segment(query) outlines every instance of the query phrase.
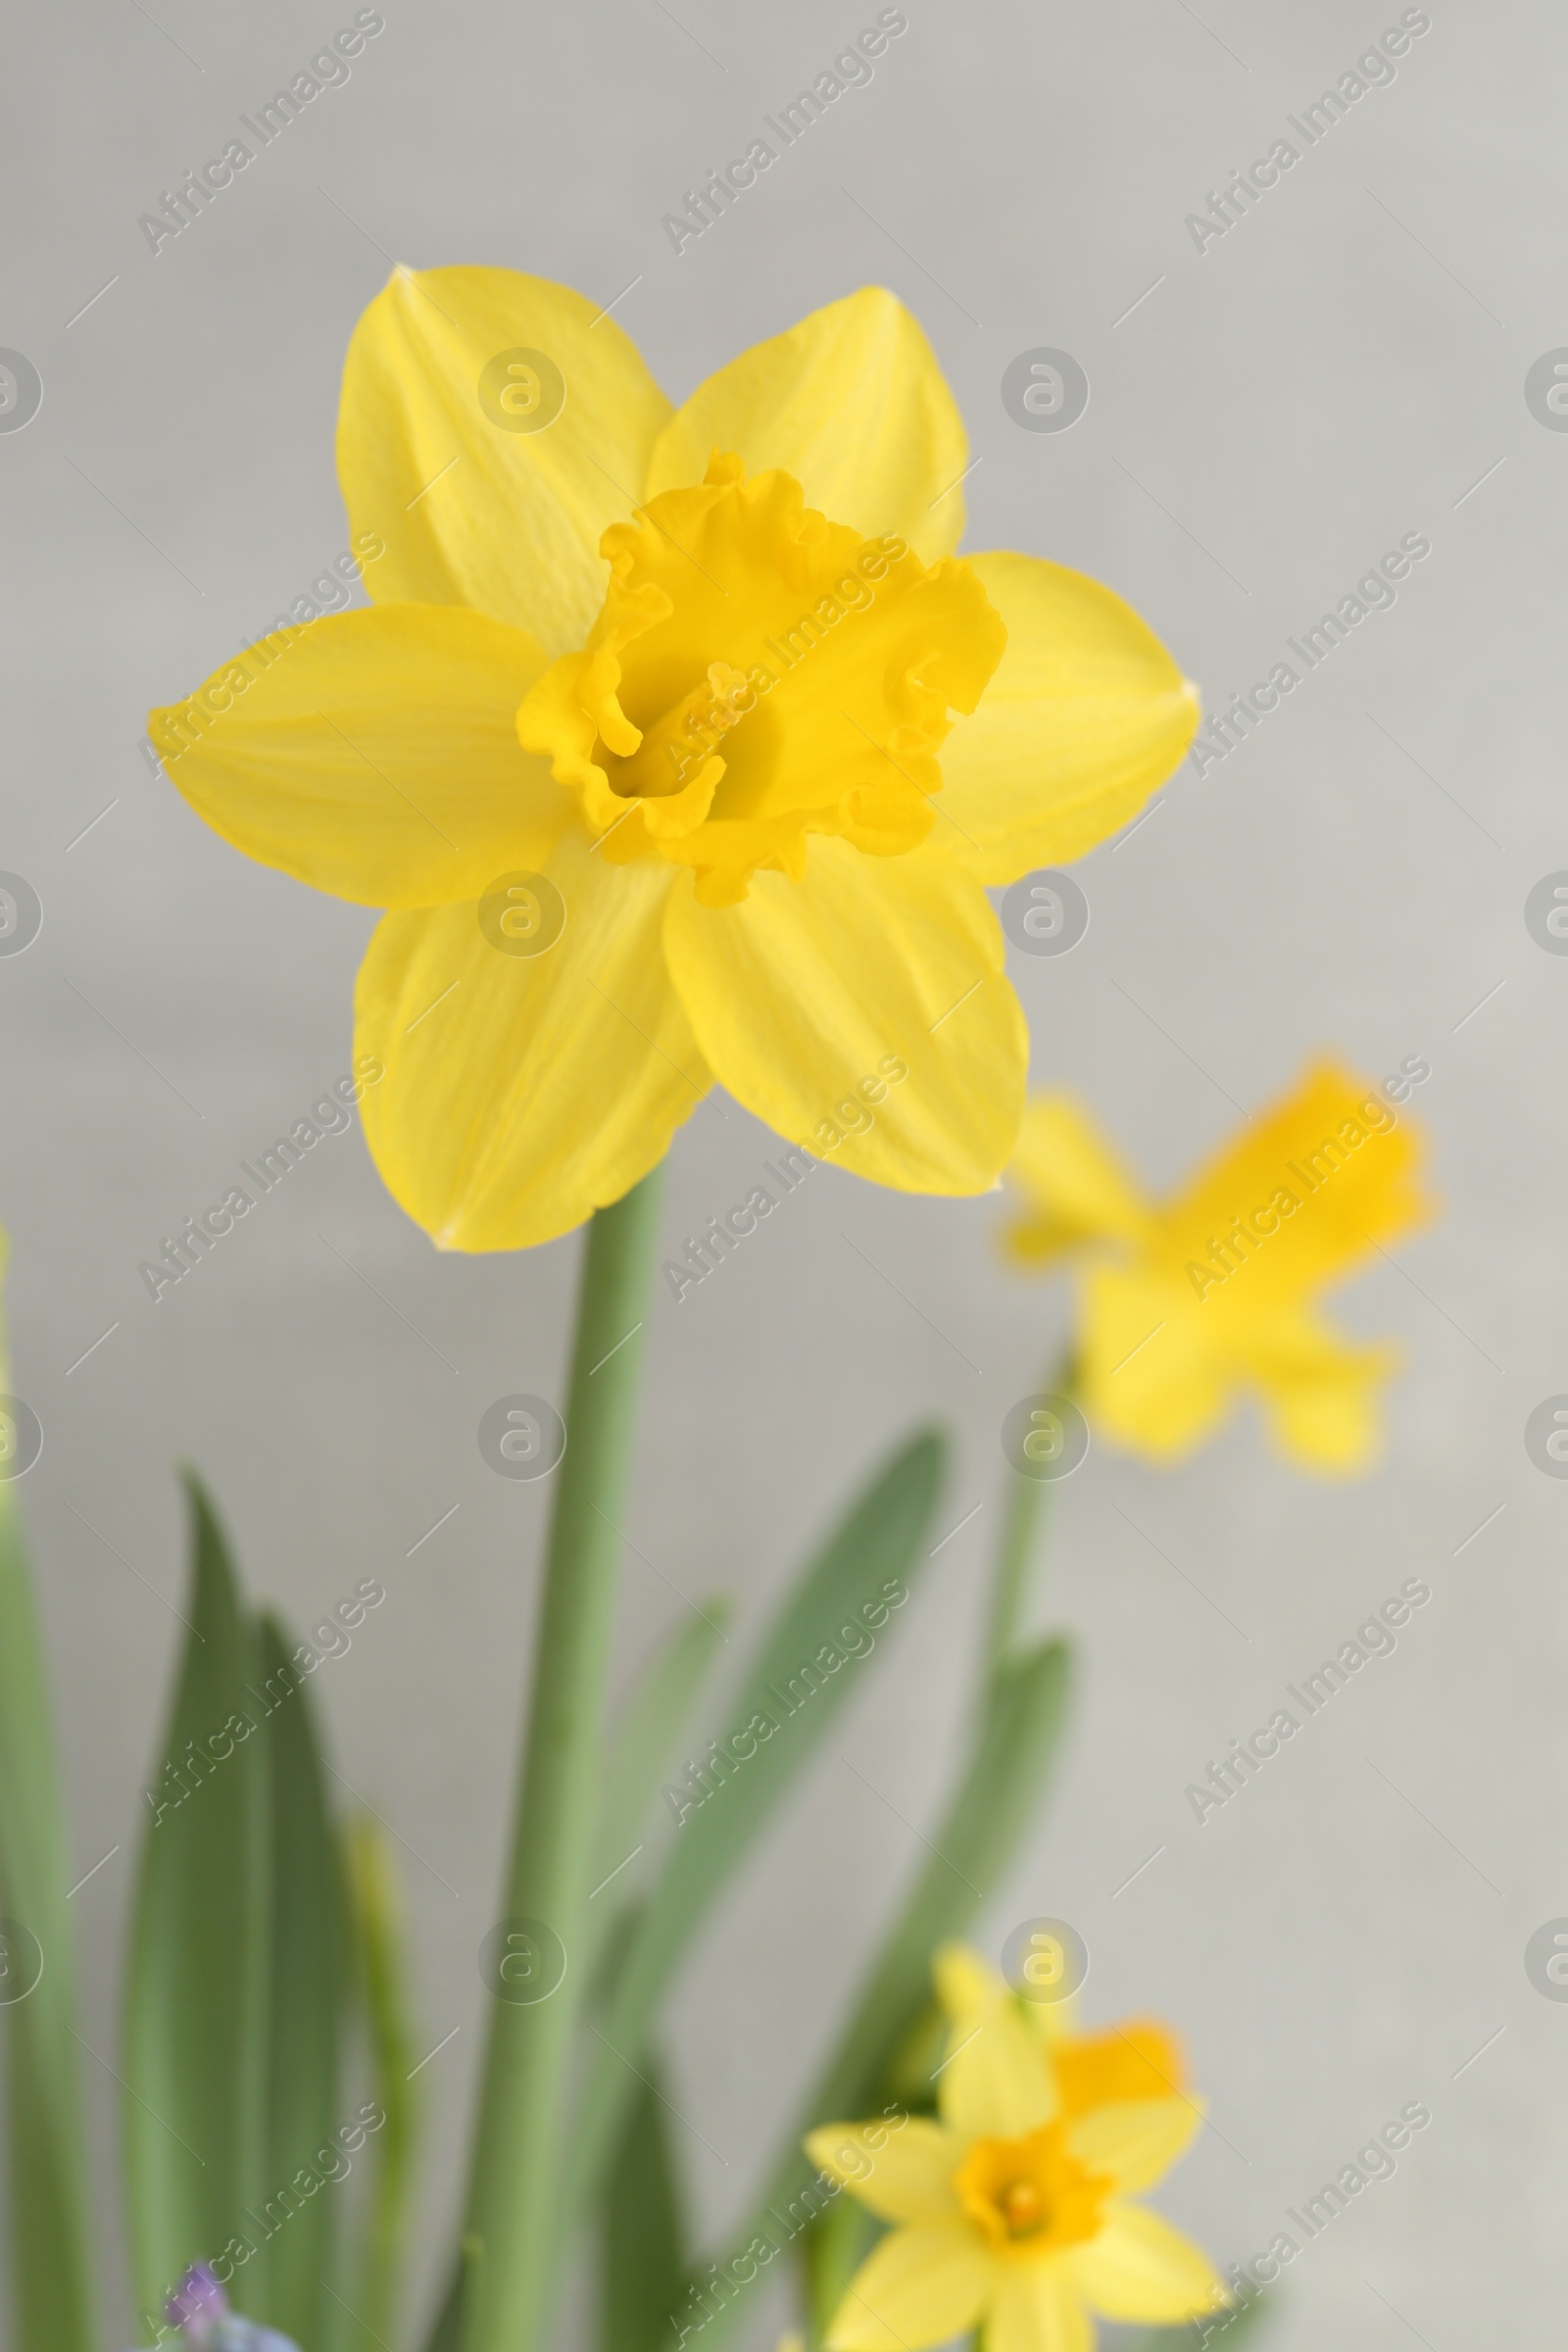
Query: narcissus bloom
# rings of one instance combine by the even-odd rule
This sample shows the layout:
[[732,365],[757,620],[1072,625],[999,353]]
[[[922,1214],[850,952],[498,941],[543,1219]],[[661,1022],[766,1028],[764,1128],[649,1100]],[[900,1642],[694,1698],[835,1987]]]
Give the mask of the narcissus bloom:
[[1182,2091],[1180,2055],[1163,2028],[1145,2025],[1087,2038],[1062,2032],[1047,2005],[1018,1999],[976,1953],[951,1946],[937,1956],[936,1984],[950,2022],[949,2052],[938,2077],[940,2116],[824,2127],[807,2138],[810,2159],[892,2227],[854,2278],[825,2338],[831,2352],[916,2352],[982,2326],[986,2352],[1091,2352],[1094,2316],[1169,2326],[1225,2303],[1226,2289],[1201,2250],[1130,2197],[1154,2183],[1187,2145],[1202,2119],[1202,2105]]
[[1416,1182],[1422,1144],[1390,1096],[1408,1097],[1407,1079],[1377,1087],[1327,1061],[1308,1070],[1296,1089],[1234,1138],[1181,1192],[1162,1203],[1147,1200],[1082,1105],[1062,1095],[1042,1095],[1027,1107],[1010,1172],[1026,1205],[1004,1235],[1007,1251],[1023,1265],[1042,1266],[1072,1250],[1091,1252],[1080,1282],[1077,1343],[1081,1396],[1092,1427],[1159,1462],[1178,1460],[1215,1431],[1241,1392],[1257,1393],[1281,1449],[1302,1464],[1328,1472],[1357,1471],[1376,1450],[1378,1386],[1397,1361],[1392,1348],[1349,1342],[1319,1317],[1317,1296],[1432,1213]]
[[898,1189],[967,1195],[990,1187],[1013,1147],[1023,1101],[1028,1041],[985,888],[1078,855],[1130,819],[1181,756],[1199,714],[1196,694],[1138,617],[1096,582],[1018,553],[956,560],[967,446],[956,409],[917,324],[889,293],[864,289],[729,363],[674,411],[614,320],[566,288],[503,270],[399,270],[361,319],[349,350],[338,435],[339,473],[373,608],[278,627],[182,705],[152,713],[150,733],[185,798],[230,843],[315,886],[386,909],[359,977],[356,1042],[388,1071],[365,1117],[368,1144],[394,1196],[444,1246],[486,1250],[547,1240],[627,1192],[716,1080],[786,1139]]

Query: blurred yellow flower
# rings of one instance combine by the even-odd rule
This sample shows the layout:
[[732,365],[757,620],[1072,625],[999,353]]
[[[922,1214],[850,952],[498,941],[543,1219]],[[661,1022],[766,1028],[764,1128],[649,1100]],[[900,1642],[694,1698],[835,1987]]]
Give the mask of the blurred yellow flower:
[[1350,1343],[1317,1316],[1316,1298],[1389,1241],[1425,1222],[1432,1205],[1417,1186],[1421,1139],[1382,1091],[1333,1063],[1322,1062],[1221,1151],[1182,1191],[1160,1204],[1144,1198],[1083,1107],[1066,1096],[1044,1095],[1028,1106],[1009,1172],[1026,1204],[1005,1232],[1004,1245],[1016,1262],[1037,1268],[1073,1250],[1094,1253],[1081,1275],[1077,1338],[1080,1395],[1092,1427],[1161,1463],[1183,1457],[1215,1430],[1242,1390],[1258,1393],[1281,1449],[1301,1463],[1326,1472],[1351,1472],[1367,1464],[1377,1442],[1376,1390],[1397,1360],[1392,1348]]
[[338,463],[357,549],[382,547],[366,578],[373,607],[275,628],[183,704],[151,714],[150,735],[191,807],[248,855],[338,896],[386,908],[359,976],[357,1043],[388,1071],[365,1114],[368,1143],[392,1193],[443,1246],[487,1250],[548,1240],[627,1192],[716,1080],[786,1139],[900,1190],[969,1195],[991,1187],[1013,1146],[1024,1098],[1028,1039],[984,888],[1081,854],[1128,820],[1182,755],[1198,716],[1197,695],[1136,614],[1094,581],[1009,552],[957,561],[967,445],[956,405],[917,323],[888,292],[865,288],[730,362],[674,411],[615,320],[567,288],[503,270],[463,268],[396,273],[360,321],[347,356]]
[[1128,2198],[1152,2184],[1184,2150],[1202,2118],[1202,2105],[1179,2091],[1180,2060],[1162,2028],[1087,2038],[1064,2033],[1046,2005],[1019,2000],[977,1953],[953,1945],[936,1957],[936,1985],[949,2021],[949,2054],[939,2073],[940,2116],[823,2127],[807,2137],[810,2160],[892,2227],[856,2275],[827,2332],[828,2352],[916,2352],[981,2326],[987,2352],[1089,2352],[1096,2338],[1092,2316],[1168,2326],[1224,2304],[1226,2289],[1205,2255],[1165,2222]]
[[[1167,2096],[1187,2100],[1185,2060],[1172,2030],[1152,2019],[1130,2019],[1093,2034],[1079,2031],[1076,1995],[1053,2000],[1021,1999],[1011,2002],[1018,2016],[1048,2046],[1063,2112],[1073,2116],[1107,2102]],[[953,1943],[939,1952],[935,1972],[939,1998],[956,2040],[986,2015],[992,2004],[1012,1998],[1003,1975],[973,1947]]]

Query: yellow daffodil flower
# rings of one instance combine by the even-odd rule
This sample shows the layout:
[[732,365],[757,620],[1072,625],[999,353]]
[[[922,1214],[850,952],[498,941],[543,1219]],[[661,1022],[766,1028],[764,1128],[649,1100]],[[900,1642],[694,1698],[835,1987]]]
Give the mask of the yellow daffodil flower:
[[955,403],[916,322],[888,292],[862,289],[730,363],[673,410],[615,320],[567,288],[500,269],[398,270],[361,320],[349,349],[338,435],[339,472],[372,608],[278,625],[185,703],[151,714],[151,737],[191,807],[247,854],[338,896],[386,908],[359,976],[358,1046],[387,1069],[365,1113],[368,1144],[394,1196],[445,1247],[492,1250],[550,1239],[627,1192],[716,1080],[788,1141],[899,1189],[967,1195],[990,1187],[1013,1147],[1023,1101],[1028,1041],[985,888],[1082,853],[1131,818],[1180,757],[1197,721],[1196,694],[1138,617],[1096,582],[1018,553],[956,560],[967,446]]
[[1045,1095],[1029,1104],[1009,1172],[1026,1204],[1004,1238],[1015,1261],[1037,1268],[1073,1250],[1094,1252],[1081,1277],[1077,1337],[1080,1394],[1092,1428],[1161,1463],[1181,1458],[1214,1431],[1244,1389],[1258,1393],[1281,1449],[1300,1463],[1330,1473],[1363,1468],[1376,1448],[1378,1386],[1398,1360],[1392,1349],[1345,1340],[1314,1311],[1317,1294],[1431,1214],[1416,1180],[1422,1144],[1385,1090],[1324,1061],[1219,1152],[1184,1189],[1162,1204],[1147,1200],[1082,1106],[1065,1096]]
[[975,1952],[950,1946],[936,1958],[937,1988],[950,2022],[949,2053],[938,2075],[939,2115],[823,2127],[807,2138],[811,2161],[892,2227],[854,2278],[826,2336],[829,2352],[915,2352],[979,2327],[986,2352],[1092,2352],[1095,2313],[1110,2320],[1171,2325],[1225,2303],[1226,2289],[1205,2255],[1169,2225],[1129,2198],[1152,2184],[1184,2150],[1202,2119],[1202,2106],[1180,2090],[1180,2060],[1168,2035],[1156,2026],[1095,2037],[1075,2036],[1044,2014],[1050,2006],[1019,2000]]
[[[1052,2000],[1020,1999],[1012,2004],[1016,2014],[1048,2045],[1063,2112],[1073,2116],[1109,2101],[1167,2096],[1186,2099],[1186,2069],[1181,2047],[1170,2030],[1155,2020],[1132,2019],[1094,2034],[1079,2031],[1075,1995]],[[942,1948],[934,1970],[940,2004],[956,2040],[982,2020],[995,2002],[1010,2000],[1009,1988],[1000,1972],[974,1948],[955,1943]]]

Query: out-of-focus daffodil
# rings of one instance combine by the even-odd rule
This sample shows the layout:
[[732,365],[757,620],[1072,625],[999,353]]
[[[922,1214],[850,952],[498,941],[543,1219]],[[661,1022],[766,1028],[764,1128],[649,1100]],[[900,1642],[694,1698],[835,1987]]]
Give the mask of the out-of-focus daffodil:
[[1187,2145],[1201,2121],[1202,2105],[1180,2091],[1180,2057],[1161,2027],[1091,2038],[1072,2034],[1041,2005],[1018,1999],[975,1952],[949,1946],[936,1959],[936,1985],[949,2021],[949,2052],[938,2077],[940,2116],[825,2127],[808,2136],[810,2159],[892,2227],[857,2274],[828,2330],[830,2352],[916,2352],[980,2326],[986,2352],[1091,2352],[1094,2317],[1169,2326],[1225,2302],[1225,2287],[1201,2251],[1131,2196],[1154,2183]]
[[[1063,2113],[1074,2116],[1108,2102],[1169,2097],[1188,2103],[1185,2061],[1180,2044],[1168,2027],[1152,2019],[1129,2019],[1096,2034],[1080,2030],[1077,1998],[1022,1998],[1009,2004],[1048,2048]],[[1005,1980],[977,1950],[956,1943],[942,1948],[936,1970],[938,1997],[955,2039],[983,2020],[995,2003],[1010,2001]]]
[[958,1195],[988,1189],[1012,1151],[1023,1102],[1028,1040],[984,888],[1081,854],[1129,819],[1180,758],[1197,720],[1197,695],[1141,621],[1105,588],[1019,553],[956,560],[967,446],[956,409],[918,325],[889,293],[865,289],[740,356],[673,410],[613,319],[565,287],[497,269],[398,271],[362,318],[348,353],[337,454],[357,550],[383,550],[366,573],[373,608],[278,627],[183,704],[151,714],[151,736],[190,804],[236,847],[316,886],[383,908],[357,990],[358,1044],[388,1071],[365,1113],[368,1142],[394,1196],[446,1247],[490,1250],[547,1240],[627,1192],[716,1080],[786,1139],[898,1189]]
[[1328,1472],[1354,1472],[1370,1459],[1377,1438],[1376,1391],[1396,1360],[1392,1348],[1350,1343],[1318,1317],[1316,1300],[1386,1243],[1424,1222],[1431,1209],[1418,1185],[1421,1141],[1383,1091],[1325,1061],[1225,1147],[1181,1192],[1157,1204],[1143,1196],[1082,1106],[1063,1095],[1041,1096],[1027,1108],[1009,1172],[1026,1204],[1004,1235],[1012,1258],[1034,1268],[1074,1250],[1092,1252],[1082,1274],[1076,1343],[1082,1398],[1091,1424],[1112,1439],[1160,1462],[1178,1460],[1212,1433],[1242,1391],[1257,1392],[1281,1448],[1300,1463]]

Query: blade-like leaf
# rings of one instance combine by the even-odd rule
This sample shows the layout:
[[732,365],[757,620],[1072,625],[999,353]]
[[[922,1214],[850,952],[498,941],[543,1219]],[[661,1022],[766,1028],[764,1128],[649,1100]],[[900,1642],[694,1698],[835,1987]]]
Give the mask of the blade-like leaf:
[[365,1816],[351,1823],[348,1838],[350,1881],[353,1891],[359,1984],[368,2034],[372,2090],[385,2120],[376,2136],[355,2308],[364,2335],[388,2343],[397,2341],[399,2297],[418,2115],[409,1960],[401,1880],[389,1837],[374,1818]]
[[426,2347],[426,2352],[460,2352],[466,2295],[478,2263],[478,2247],[473,2239],[465,2237],[451,2274],[447,2289]]
[[264,2213],[280,2216],[267,2249],[266,2292],[249,2273],[244,2286],[244,2309],[303,2345],[317,2345],[337,2328],[338,2309],[331,2300],[339,2203],[333,2184],[346,2168],[339,2128],[339,2034],[347,1984],[344,1889],[306,1686],[291,1661],[294,1646],[274,1617],[260,1620],[261,1692],[269,1709],[259,1729],[271,1780],[271,1884],[270,1991]]
[[849,2119],[867,2103],[929,1999],[931,1955],[940,1944],[963,1933],[1004,1872],[1039,1801],[1064,1722],[1070,1680],[1070,1654],[1065,1641],[1052,1640],[997,1675],[973,1760],[934,1841],[935,1849],[886,1942],[831,2062],[818,2084],[811,2121]]
[[[731,2251],[742,2253],[759,2233],[776,2246],[796,2229],[785,2217],[814,2176],[799,2142],[818,2123],[854,2120],[882,2104],[886,2075],[927,2003],[931,1956],[939,1944],[962,1933],[1000,1880],[1040,1796],[1062,1729],[1069,1688],[1069,1654],[1065,1642],[1053,1640],[997,1674],[973,1760],[932,1843],[934,1850],[864,1980],[853,2013],[790,2138],[762,2201]],[[744,2306],[744,2297],[731,2296],[706,2327],[704,2352],[713,2352]],[[810,2211],[804,2199],[798,2209],[803,2228]]]
[[679,1823],[674,1845],[642,1914],[620,1967],[602,2035],[590,2057],[582,2115],[569,2156],[568,2210],[580,2212],[595,2192],[637,2090],[637,2069],[654,2016],[690,1939],[731,1872],[823,1736],[854,1686],[851,1660],[867,1655],[926,1557],[926,1540],[941,1482],[944,1448],[939,1436],[925,1433],[903,1449],[864,1492],[804,1573],[761,1645],[730,1709],[724,1742],[710,1741],[705,1760],[689,1768],[682,1789],[671,1789]]
[[602,2222],[603,2257],[600,2265],[602,2352],[658,2352],[675,2314],[683,2286],[685,2268],[680,2201],[669,2143],[667,2110],[659,2090],[659,2069],[650,2063],[611,2172]]
[[[661,1777],[670,1766],[679,1740],[721,1642],[730,1604],[723,1595],[710,1598],[666,1640],[640,1675],[612,1737],[602,1781],[592,1878],[596,1893],[631,1859],[646,1826]],[[590,1914],[589,1938],[582,1965],[590,1980],[596,1976],[606,1936],[621,1906],[613,1897]]]
[[[92,2309],[92,2235],[81,2118],[74,1959],[67,1908],[68,1845],[47,1697],[45,1667],[30,1580],[10,1486],[0,1484],[0,2003],[6,2022],[11,2246],[17,2352],[93,2352],[97,2340]],[[27,1991],[40,1956],[43,1973]]]
[[220,2254],[233,2237],[252,2248],[238,2293],[248,2307],[267,2278],[266,2225],[251,2214],[273,2191],[266,2171],[270,1944],[271,1831],[264,1703],[251,1692],[261,1665],[217,1521],[200,1485],[188,1476],[195,1553],[187,1640],[168,1734],[155,1771],[136,1896],[122,2036],[123,2148],[131,2262],[142,2312],[161,2316],[163,2300],[188,2264]]
[[855,2274],[868,2254],[883,2225],[853,2197],[845,2194],[807,2231],[802,2241],[808,2328],[808,2342],[812,2352],[818,2352]]

